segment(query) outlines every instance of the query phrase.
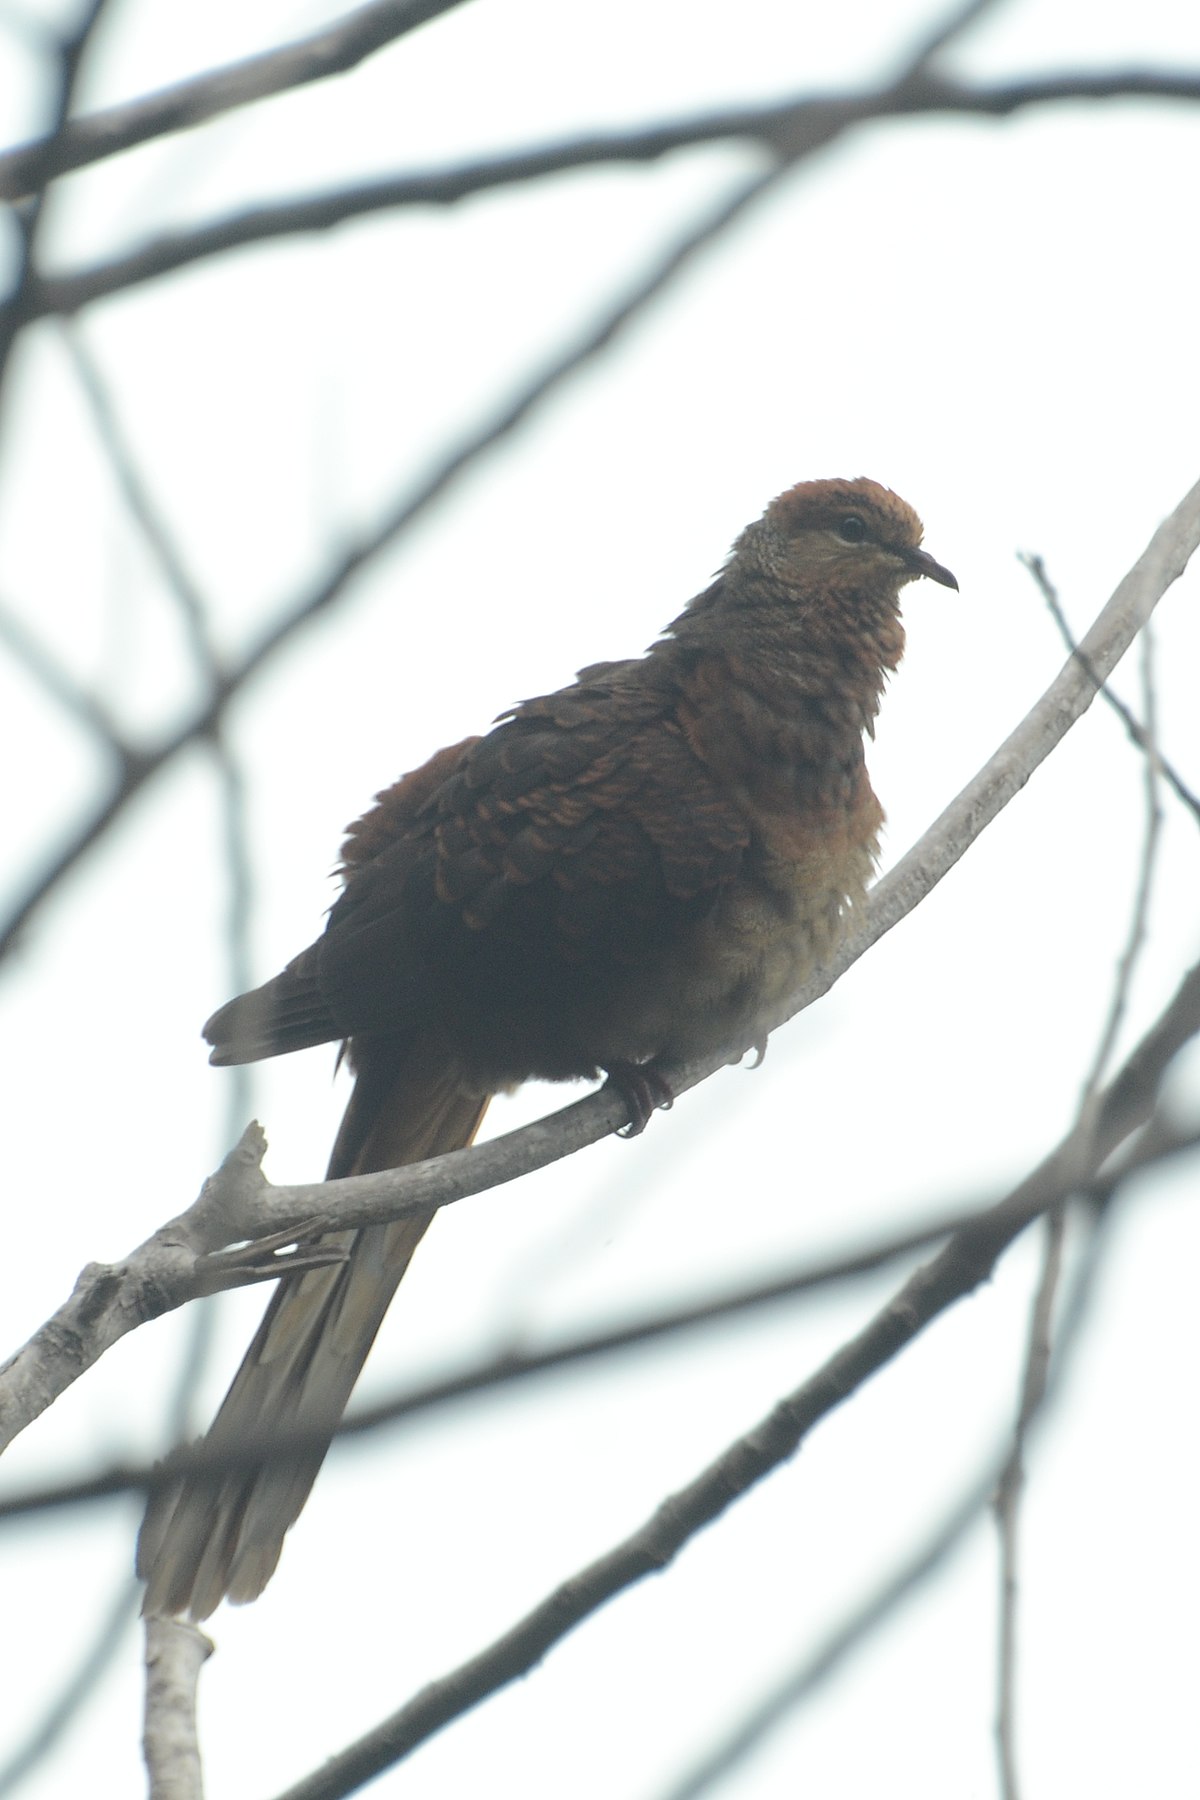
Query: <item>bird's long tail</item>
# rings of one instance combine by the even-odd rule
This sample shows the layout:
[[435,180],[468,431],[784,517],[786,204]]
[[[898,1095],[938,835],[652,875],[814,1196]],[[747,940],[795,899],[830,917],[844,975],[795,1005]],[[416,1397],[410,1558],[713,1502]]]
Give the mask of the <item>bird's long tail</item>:
[[[207,1617],[224,1597],[239,1603],[258,1597],[276,1567],[285,1535],[303,1507],[385,1312],[430,1219],[429,1215],[327,1236],[322,1242],[346,1245],[348,1260],[282,1281],[206,1438],[208,1447],[252,1447],[267,1434],[314,1431],[318,1442],[302,1453],[285,1454],[255,1470],[180,1481],[151,1500],[139,1539],[138,1570],[147,1583],[144,1611]],[[437,1055],[430,1046],[377,1039],[357,1044],[357,1083],[334,1147],[327,1178],[370,1172],[416,1162],[472,1142],[490,1098],[470,1086],[448,1054]]]

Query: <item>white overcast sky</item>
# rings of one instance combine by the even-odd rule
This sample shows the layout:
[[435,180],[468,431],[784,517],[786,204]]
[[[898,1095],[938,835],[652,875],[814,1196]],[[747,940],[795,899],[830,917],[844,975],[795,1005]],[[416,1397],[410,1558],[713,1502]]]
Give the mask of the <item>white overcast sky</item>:
[[[909,498],[962,590],[907,589],[908,648],[869,757],[895,860],[1005,736],[1062,663],[1057,635],[1016,552],[1040,551],[1081,630],[1200,470],[1197,205],[1200,111],[1116,102],[984,120],[875,125],[806,164],[448,497],[243,697],[231,722],[247,771],[256,856],[254,977],[264,979],[319,931],[341,828],[395,775],[589,661],[638,652],[706,581],[742,525],[794,480],[868,473]],[[1062,1134],[1097,1040],[1132,904],[1142,823],[1140,763],[1098,706],[941,888],[812,1011],[775,1036],[762,1071],[727,1070],[647,1131],[454,1210],[434,1226],[373,1355],[363,1392],[380,1393],[512,1339],[575,1327],[844,1246],[1006,1187]],[[228,648],[249,641],[339,547],[590,320],[757,161],[749,147],[713,147],[491,193],[448,210],[396,213],[202,265],[95,306],[81,326]],[[218,1615],[200,1703],[210,1792],[224,1800],[269,1796],[464,1658],[636,1524],[863,1323],[899,1280],[895,1274],[422,1422],[332,1459],[261,1603]],[[663,1576],[616,1600],[526,1679],[431,1743],[377,1789],[419,1800],[478,1793],[650,1800],[899,1557],[995,1446],[1014,1402],[1035,1252],[1022,1243],[989,1286],[939,1325]],[[63,184],[44,249],[62,269],[244,204],[599,128],[882,77],[932,13],[888,0],[843,9],[748,0],[731,9],[666,0],[474,0],[345,76],[137,151]],[[225,882],[211,773],[195,754],[157,782],[33,928],[0,993],[7,1182],[0,1318],[14,1347],[61,1301],[85,1261],[115,1259],[188,1201],[223,1150],[228,1077],[206,1068],[198,1025],[226,995]],[[1122,1208],[1066,1390],[1032,1466],[1023,1583],[1020,1737],[1029,1797],[1196,1793],[1196,1226],[1194,1178],[1146,1184]],[[116,495],[54,325],[25,340],[0,424],[0,597],[140,732],[163,727],[192,696],[180,630]],[[995,1549],[985,1521],[937,1581],[727,1783],[730,1795],[991,1800]],[[4,1759],[45,1702],[127,1570],[136,1509],[130,1501],[0,1532]],[[1122,7],[1011,0],[962,43],[950,66],[977,80],[1065,68],[1200,67],[1200,12],[1187,0]],[[176,1317],[126,1339],[10,1453],[12,1484],[157,1452],[187,1327]],[[80,100],[103,106],[316,28],[336,6],[115,0]],[[15,893],[103,784],[91,747],[16,666],[0,658],[6,876]],[[129,1631],[88,1711],[24,1790],[32,1799],[138,1790],[139,1639]],[[309,1180],[321,1170],[345,1094],[322,1051],[264,1067],[252,1094],[276,1180]],[[1134,1041],[1197,953],[1197,829],[1169,804],[1150,931],[1122,1043]],[[1163,747],[1200,785],[1198,574],[1159,609],[1158,699]],[[44,99],[21,20],[50,14],[33,0],[0,13],[0,111],[16,138],[37,128]],[[215,1405],[263,1300],[225,1300],[200,1416]],[[565,1097],[531,1088],[490,1115],[504,1130]],[[1200,1101],[1200,1059],[1177,1077],[1179,1103]],[[1132,658],[1116,686],[1139,698]]]

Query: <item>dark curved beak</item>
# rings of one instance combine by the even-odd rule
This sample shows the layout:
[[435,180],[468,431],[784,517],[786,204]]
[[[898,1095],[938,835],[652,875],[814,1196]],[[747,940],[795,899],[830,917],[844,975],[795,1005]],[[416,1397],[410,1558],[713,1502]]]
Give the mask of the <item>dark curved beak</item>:
[[905,552],[905,562],[916,577],[926,577],[948,587],[958,590],[959,585],[954,575],[924,550],[916,549]]

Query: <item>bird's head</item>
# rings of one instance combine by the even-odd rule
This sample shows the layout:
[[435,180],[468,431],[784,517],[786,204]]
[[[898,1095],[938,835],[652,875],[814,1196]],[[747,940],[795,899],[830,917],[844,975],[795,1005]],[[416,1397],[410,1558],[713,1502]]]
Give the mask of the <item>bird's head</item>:
[[866,478],[813,481],[797,484],[773,500],[762,517],[745,530],[734,549],[734,560],[754,567],[791,590],[874,591],[895,595],[903,584],[923,576],[957,589],[956,577],[921,547],[922,523],[911,507],[892,491]]

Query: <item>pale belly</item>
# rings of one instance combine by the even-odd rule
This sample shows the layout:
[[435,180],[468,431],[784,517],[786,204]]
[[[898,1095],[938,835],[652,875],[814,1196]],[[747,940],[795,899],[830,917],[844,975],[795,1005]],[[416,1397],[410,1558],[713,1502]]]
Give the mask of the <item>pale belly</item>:
[[597,1020],[597,1059],[601,1065],[652,1058],[685,1059],[727,1049],[733,1055],[762,1040],[766,1025],[817,968],[827,961],[847,932],[854,908],[861,903],[874,865],[873,842],[865,845],[807,846],[801,857],[762,854],[703,921],[654,965],[621,983],[609,1021]]

